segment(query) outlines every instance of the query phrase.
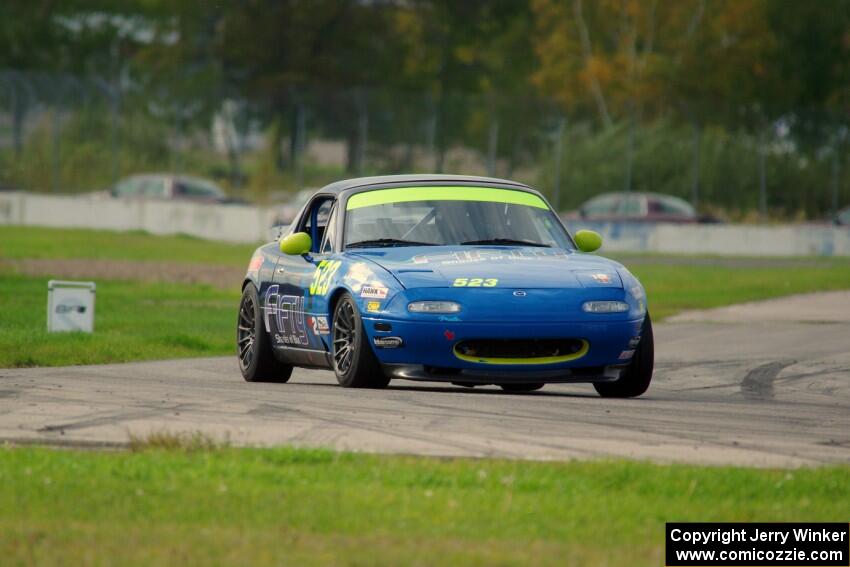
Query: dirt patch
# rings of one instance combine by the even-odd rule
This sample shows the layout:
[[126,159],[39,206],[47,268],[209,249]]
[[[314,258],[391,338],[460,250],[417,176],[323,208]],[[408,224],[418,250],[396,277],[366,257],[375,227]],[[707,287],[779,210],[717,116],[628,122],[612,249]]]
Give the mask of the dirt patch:
[[149,282],[166,282],[196,284],[206,284],[225,289],[239,289],[245,274],[245,268],[207,264],[200,264],[173,262],[131,261],[79,259],[27,259],[23,260],[6,260],[1,263],[9,267],[15,272],[23,275],[48,277],[56,279],[127,280]]

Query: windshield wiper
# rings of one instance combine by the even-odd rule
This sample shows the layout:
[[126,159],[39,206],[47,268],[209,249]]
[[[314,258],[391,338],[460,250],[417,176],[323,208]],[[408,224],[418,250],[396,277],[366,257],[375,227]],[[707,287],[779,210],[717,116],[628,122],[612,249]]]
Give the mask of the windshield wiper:
[[488,239],[476,240],[463,242],[460,244],[465,245],[492,244],[497,245],[519,245],[524,246],[547,247],[551,247],[550,245],[542,243],[517,239],[503,238],[492,238]]
[[346,245],[346,248],[386,247],[399,246],[433,246],[437,245],[433,243],[413,241],[393,238],[381,238],[377,239],[365,240],[352,243]]

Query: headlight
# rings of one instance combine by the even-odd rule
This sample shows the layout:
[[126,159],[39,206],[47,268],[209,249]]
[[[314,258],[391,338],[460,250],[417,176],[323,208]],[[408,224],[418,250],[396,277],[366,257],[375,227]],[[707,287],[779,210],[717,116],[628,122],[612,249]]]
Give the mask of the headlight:
[[461,305],[457,303],[448,301],[415,301],[408,304],[408,311],[415,313],[456,313],[461,311]]
[[627,303],[619,301],[587,301],[582,306],[583,311],[590,313],[617,313],[629,311],[629,306]]

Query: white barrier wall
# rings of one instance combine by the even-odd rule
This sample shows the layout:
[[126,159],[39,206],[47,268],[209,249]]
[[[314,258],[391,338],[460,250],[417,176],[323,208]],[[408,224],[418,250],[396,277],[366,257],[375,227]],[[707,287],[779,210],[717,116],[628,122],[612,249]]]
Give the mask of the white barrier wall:
[[77,196],[57,196],[21,193],[0,193],[0,224],[11,224],[53,227],[123,230],[141,230],[156,234],[186,234],[207,239],[237,242],[256,242],[269,240],[269,229],[273,221],[273,211],[268,208],[240,205],[201,204],[188,202],[154,201],[115,199],[101,194]]
[[850,256],[850,227],[840,227],[829,225],[774,225],[697,224],[613,223],[597,223],[581,221],[567,222],[571,231],[586,228],[599,232],[603,237],[603,248],[610,251],[625,252],[644,252],[730,256]]
[[[15,192],[0,194],[0,224],[119,230],[141,230],[156,234],[186,234],[207,239],[236,242],[257,242],[270,240],[271,228],[275,215],[275,209],[242,205],[222,205],[164,201],[149,201],[116,199],[100,194],[76,196],[56,196]],[[604,239],[603,250],[615,252],[644,252],[738,256],[850,256],[850,227],[836,227],[825,225],[788,225],[770,226],[725,224],[709,225],[690,225],[635,223],[598,223],[582,221],[567,221],[571,232],[585,227],[600,232]]]

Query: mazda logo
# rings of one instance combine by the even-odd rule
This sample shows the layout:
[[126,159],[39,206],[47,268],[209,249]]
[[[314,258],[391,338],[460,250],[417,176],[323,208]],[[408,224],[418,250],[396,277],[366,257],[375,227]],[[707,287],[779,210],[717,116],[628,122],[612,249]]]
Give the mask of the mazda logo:
[[513,292],[513,295],[516,297],[524,297],[528,294],[525,291],[521,290],[517,290]]

